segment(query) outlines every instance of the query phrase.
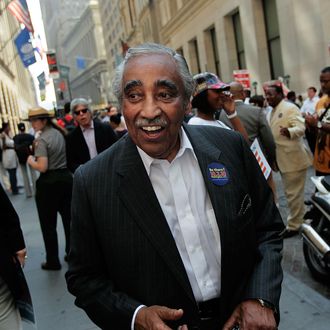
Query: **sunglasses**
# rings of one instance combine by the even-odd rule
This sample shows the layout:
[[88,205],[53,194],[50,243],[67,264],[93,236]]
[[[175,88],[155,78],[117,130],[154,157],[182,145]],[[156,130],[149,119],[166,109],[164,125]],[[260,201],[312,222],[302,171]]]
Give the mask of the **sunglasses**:
[[88,109],[89,108],[85,108],[83,109],[74,111],[74,114],[77,116],[81,114],[81,113],[85,113],[83,114],[87,113]]

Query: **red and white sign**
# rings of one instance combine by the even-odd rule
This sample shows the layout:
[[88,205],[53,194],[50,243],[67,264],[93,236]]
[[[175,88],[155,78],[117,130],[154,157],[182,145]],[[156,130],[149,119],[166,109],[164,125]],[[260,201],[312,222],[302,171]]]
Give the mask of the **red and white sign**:
[[264,155],[257,139],[256,138],[250,147],[250,148],[253,153],[254,154],[257,161],[266,180],[267,180],[271,172],[271,168]]
[[234,70],[233,72],[233,76],[235,81],[241,83],[245,89],[250,89],[251,85],[250,79],[250,75],[248,70]]
[[58,79],[60,75],[59,76],[59,72],[57,62],[56,55],[55,51],[50,50],[46,52],[47,61],[49,69],[49,74],[50,78],[54,79]]

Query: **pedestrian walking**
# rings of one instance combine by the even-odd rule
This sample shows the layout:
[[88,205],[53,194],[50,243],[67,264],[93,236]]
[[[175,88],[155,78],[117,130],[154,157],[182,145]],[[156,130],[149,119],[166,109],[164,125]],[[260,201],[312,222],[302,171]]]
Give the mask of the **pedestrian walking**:
[[35,171],[27,164],[27,160],[28,156],[32,154],[32,145],[34,140],[34,136],[25,132],[25,123],[19,123],[18,126],[19,134],[15,135],[13,139],[14,141],[14,146],[20,166],[21,171],[23,179],[25,192],[27,198],[32,197],[34,193],[35,179],[36,181],[35,175]]
[[288,238],[298,234],[301,223],[302,224],[305,212],[304,201],[304,191],[307,169],[312,163],[312,157],[310,152],[304,143],[303,138],[305,131],[305,127],[304,120],[297,106],[290,102],[285,101],[282,87],[274,85],[267,87],[266,94],[267,101],[273,108],[270,114],[270,125],[276,145],[276,158],[277,166],[280,172],[290,212],[287,219],[287,225],[286,230],[282,233],[284,238]]
[[14,141],[11,136],[10,128],[9,123],[3,123],[2,128],[2,132],[0,136],[0,144],[2,151],[2,157],[3,167],[8,171],[12,194],[15,195],[20,194],[17,186],[17,174],[16,176],[17,168],[17,160],[16,153],[14,149]]
[[46,261],[41,264],[41,268],[45,270],[61,270],[61,264],[59,259],[58,240],[56,228],[57,222],[57,212],[61,215],[66,240],[65,251],[67,255],[70,247],[70,228],[71,216],[70,211],[71,205],[72,183],[72,174],[67,168],[65,142],[63,130],[52,120],[48,111],[40,107],[29,110],[28,116],[31,123],[38,136],[35,141],[34,154],[29,156],[27,162],[31,167],[40,172],[40,176],[36,183],[36,203],[43,237],[46,251]]

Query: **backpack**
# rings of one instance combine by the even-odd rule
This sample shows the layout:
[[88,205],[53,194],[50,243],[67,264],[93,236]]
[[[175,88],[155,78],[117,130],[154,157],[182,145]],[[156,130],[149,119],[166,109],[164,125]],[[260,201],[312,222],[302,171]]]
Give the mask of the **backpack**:
[[75,123],[73,118],[70,119],[72,120],[67,120],[64,116],[62,119],[65,125],[65,129],[69,132],[70,132],[76,128]]

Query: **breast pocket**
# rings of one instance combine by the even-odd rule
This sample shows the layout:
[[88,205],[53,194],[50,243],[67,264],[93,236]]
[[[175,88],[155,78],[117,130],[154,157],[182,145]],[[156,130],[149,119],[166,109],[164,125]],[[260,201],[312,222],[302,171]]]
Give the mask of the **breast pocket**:
[[246,194],[243,198],[240,204],[235,223],[238,231],[242,231],[245,227],[251,223],[253,219],[252,208],[252,203],[251,198],[249,194]]

